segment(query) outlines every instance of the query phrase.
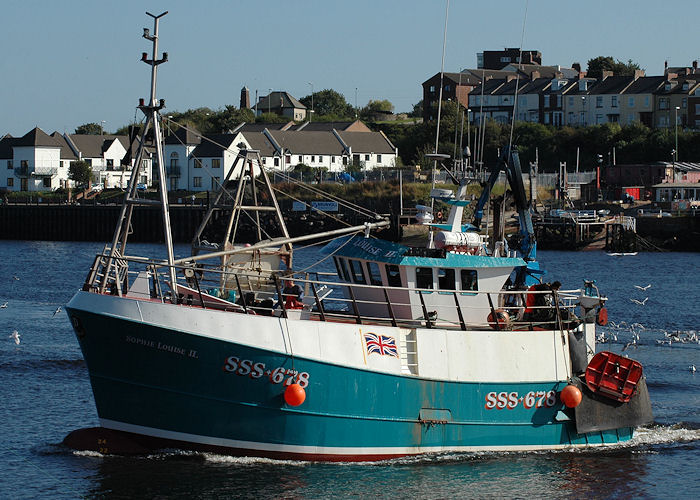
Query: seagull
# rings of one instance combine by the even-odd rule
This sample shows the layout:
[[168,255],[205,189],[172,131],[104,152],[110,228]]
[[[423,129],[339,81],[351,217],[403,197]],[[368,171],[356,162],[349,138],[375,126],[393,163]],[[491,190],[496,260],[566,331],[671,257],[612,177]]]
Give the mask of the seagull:
[[696,372],[696,368],[695,365],[691,365],[690,364],[689,369],[692,373],[695,373]]
[[630,301],[636,304],[644,306],[645,304],[648,299],[648,297],[646,297],[646,298],[641,301],[640,301],[636,299],[631,299],[630,297]]
[[1,308],[3,309],[8,307],[8,303],[7,301],[5,302],[4,303],[0,305],[0,309]]
[[10,336],[8,337],[14,339],[15,343],[15,344],[19,345],[20,343],[20,335],[17,330],[14,330]]
[[640,290],[645,291],[651,287],[653,286],[650,284],[649,284],[645,286],[634,285],[635,287],[636,288]]
[[17,276],[13,276],[13,279],[17,281],[18,281],[21,279]]
[[61,306],[59,306],[54,312],[52,316],[52,317],[59,313],[61,310]]
[[634,338],[624,346],[622,350],[624,352],[627,348],[632,347],[636,348],[637,347],[636,338]]

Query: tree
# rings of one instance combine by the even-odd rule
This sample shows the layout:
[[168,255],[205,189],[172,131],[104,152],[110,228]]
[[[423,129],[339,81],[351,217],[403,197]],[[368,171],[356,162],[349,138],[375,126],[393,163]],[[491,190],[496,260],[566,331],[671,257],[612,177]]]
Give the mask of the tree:
[[89,186],[93,178],[92,169],[89,163],[82,160],[71,162],[69,167],[68,178],[74,181],[76,185],[85,188]]
[[394,105],[390,101],[386,100],[370,100],[367,105],[365,109],[372,112],[387,112],[391,113],[394,109]]
[[234,128],[239,124],[243,122],[255,122],[255,117],[253,111],[249,109],[239,109],[232,105],[226,105],[224,109],[213,114],[208,121],[208,129],[202,130],[205,133],[211,132],[216,133],[224,133]]
[[[355,115],[354,108],[348,103],[343,95],[332,89],[326,89],[319,92],[313,92],[313,108],[315,116],[331,116],[337,119],[352,119]],[[300,99],[300,102],[306,106],[310,111],[312,95],[308,95]]]
[[632,76],[636,70],[640,70],[640,66],[632,61],[631,59],[626,63],[619,60],[615,61],[612,56],[600,56],[588,61],[587,77],[594,78],[601,78],[603,71],[612,71],[617,76]]
[[286,123],[290,121],[290,118],[286,116],[282,116],[275,113],[262,113],[261,115],[256,117],[255,120],[256,123]]
[[419,102],[414,105],[412,110],[409,114],[410,118],[411,117],[419,118],[423,116],[423,102],[422,98]]
[[82,135],[101,135],[103,132],[103,128],[100,124],[94,123],[88,123],[78,126],[75,130],[75,134]]

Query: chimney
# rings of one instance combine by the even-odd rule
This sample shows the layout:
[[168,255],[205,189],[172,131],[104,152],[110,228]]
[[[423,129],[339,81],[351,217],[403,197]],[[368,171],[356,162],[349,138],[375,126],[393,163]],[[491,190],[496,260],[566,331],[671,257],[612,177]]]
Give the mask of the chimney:
[[239,108],[242,109],[250,109],[250,93],[248,88],[244,86],[241,90],[240,99],[240,104]]
[[605,70],[603,71],[602,72],[602,80],[604,80],[608,77],[614,76],[614,72],[613,71],[609,71]]
[[533,80],[533,81],[539,78],[540,78],[541,75],[539,71],[532,71],[530,77],[531,75],[531,80]]
[[668,60],[664,61],[664,73],[666,73],[668,69],[668,61],[666,61]]
[[643,70],[635,70],[634,73],[634,80],[636,81],[638,78],[645,77],[645,71]]

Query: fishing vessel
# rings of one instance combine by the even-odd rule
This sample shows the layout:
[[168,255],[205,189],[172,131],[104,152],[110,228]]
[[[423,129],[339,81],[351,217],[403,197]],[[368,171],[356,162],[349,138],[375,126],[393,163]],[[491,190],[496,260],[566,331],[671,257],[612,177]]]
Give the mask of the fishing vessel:
[[[631,439],[635,427],[651,421],[650,403],[641,364],[612,353],[595,353],[595,325],[606,321],[605,300],[592,280],[578,290],[563,291],[543,281],[516,148],[506,147],[477,201],[468,200],[468,180],[452,177],[456,189],[433,189],[431,202],[450,208],[446,222],[434,221],[430,206],[422,205],[419,220],[431,229],[426,247],[413,247],[376,238],[373,232],[390,224],[378,215],[351,227],[292,237],[258,151],[241,148],[193,237],[191,256],[176,259],[172,241],[160,111],[166,103],[156,98],[157,67],[168,58],[158,58],[159,15],[154,18],[154,31],[144,30],[144,37],[152,43],[152,57],[142,56],[152,72],[150,99],[139,104],[145,118],[134,168],[112,241],[97,255],[82,287],[65,307],[87,364],[100,427],[74,431],[64,440],[68,446],[111,454],[179,448],[288,459],[339,461],[363,461],[429,453],[513,450],[541,450],[610,445]],[[490,236],[481,228],[491,188],[504,171],[516,200],[521,230],[510,242],[501,233]],[[163,218],[165,258],[127,254],[133,211],[142,206],[160,206]],[[335,273],[295,268],[294,244],[327,239],[319,260],[333,262]],[[136,186],[150,137],[157,164],[159,199],[148,199]]]

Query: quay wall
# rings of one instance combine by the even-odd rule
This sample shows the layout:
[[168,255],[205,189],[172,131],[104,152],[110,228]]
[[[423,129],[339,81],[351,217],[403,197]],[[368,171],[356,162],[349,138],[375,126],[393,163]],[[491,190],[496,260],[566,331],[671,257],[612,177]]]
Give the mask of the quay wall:
[[[122,205],[57,205],[5,204],[0,206],[0,240],[90,241],[111,242]],[[361,225],[365,219],[348,214],[337,214],[341,220],[334,220],[306,212],[293,212],[282,207],[286,225],[291,237],[337,229],[351,225]],[[133,212],[129,242],[163,242],[163,222],[160,207],[137,207]],[[207,209],[205,205],[170,205],[170,217],[173,240],[178,243],[189,243],[204,217]],[[221,211],[212,215],[213,224],[202,237],[216,243],[223,238],[224,222]],[[250,222],[242,221],[239,228],[240,241],[253,241],[256,232]],[[397,217],[392,217],[392,227],[383,232],[382,238],[398,241],[401,237]]]
[[[122,205],[101,205],[91,206],[69,205],[2,205],[0,209],[0,239],[23,240],[76,241],[95,241],[106,242],[111,241]],[[163,223],[160,208],[145,207],[134,210],[132,218],[132,233],[128,239],[133,242],[163,242]],[[173,238],[176,242],[189,242],[202,219],[206,209],[198,207],[170,207],[171,223]]]

